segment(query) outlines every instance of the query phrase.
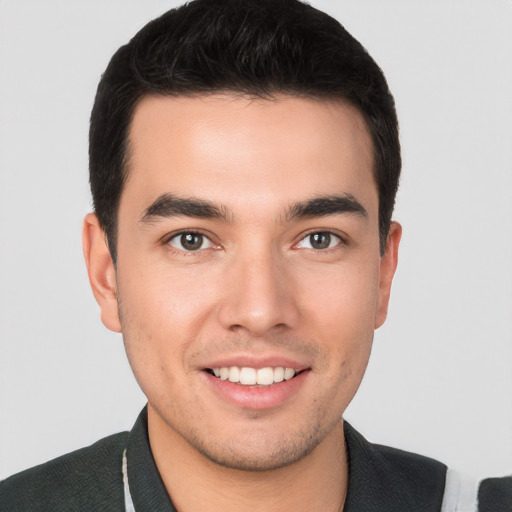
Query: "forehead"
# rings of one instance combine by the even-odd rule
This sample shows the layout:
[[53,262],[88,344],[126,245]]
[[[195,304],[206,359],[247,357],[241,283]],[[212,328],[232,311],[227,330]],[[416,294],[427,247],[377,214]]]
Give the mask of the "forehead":
[[162,193],[170,193],[203,198],[235,206],[243,206],[252,201],[254,207],[273,206],[300,200],[305,196],[346,193],[376,201],[377,194],[373,171],[373,156],[371,138],[362,116],[356,108],[344,102],[309,99],[281,95],[272,100],[263,100],[224,94],[193,97],[170,97],[152,96],[142,99],[135,109],[129,136],[130,152],[129,176],[121,202],[121,208],[127,196],[133,196],[132,206],[142,209]]

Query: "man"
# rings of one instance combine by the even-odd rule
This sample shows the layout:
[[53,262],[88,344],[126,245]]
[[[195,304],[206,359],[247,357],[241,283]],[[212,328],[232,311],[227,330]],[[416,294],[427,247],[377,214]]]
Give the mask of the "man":
[[374,330],[385,320],[402,228],[390,220],[401,166],[394,103],[381,72],[362,47],[332,19],[305,5],[293,2],[212,2],[198,1],[153,21],[115,55],[100,84],[91,120],[90,169],[95,212],[84,219],[84,250],[91,284],[106,327],[123,334],[129,361],[149,402],[130,434],[116,435],[84,450],[5,481],[0,501],[3,510],[129,510],[133,503],[135,510],[272,510],[292,507],[298,510],[439,510],[444,496],[446,467],[430,459],[370,444],[341,418],[358,387],[369,357]]

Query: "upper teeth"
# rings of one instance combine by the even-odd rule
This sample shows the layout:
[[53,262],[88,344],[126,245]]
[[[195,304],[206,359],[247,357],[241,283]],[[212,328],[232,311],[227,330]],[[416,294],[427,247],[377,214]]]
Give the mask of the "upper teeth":
[[296,372],[293,368],[275,367],[276,368],[269,367],[257,369],[249,367],[241,367],[234,366],[230,367],[213,368],[214,374],[222,380],[228,380],[234,383],[239,383],[243,385],[269,385],[291,379],[295,376]]

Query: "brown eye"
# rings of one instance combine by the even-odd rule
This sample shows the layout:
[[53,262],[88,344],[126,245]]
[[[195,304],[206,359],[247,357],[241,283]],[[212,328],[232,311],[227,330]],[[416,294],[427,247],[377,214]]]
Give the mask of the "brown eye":
[[331,241],[331,237],[329,233],[317,233],[310,235],[310,243],[313,248],[318,249],[325,249],[329,247]]
[[340,237],[329,232],[315,232],[309,234],[300,241],[297,247],[310,249],[321,250],[328,249],[338,245],[341,241]]
[[192,232],[184,232],[186,233],[181,233],[171,238],[168,243],[173,247],[177,249],[190,252],[208,248],[213,245],[211,241],[207,237],[200,233]]

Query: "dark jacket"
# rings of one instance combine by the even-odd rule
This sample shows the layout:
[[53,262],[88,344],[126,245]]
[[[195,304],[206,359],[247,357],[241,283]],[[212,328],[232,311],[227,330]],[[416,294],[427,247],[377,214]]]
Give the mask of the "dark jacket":
[[[89,447],[68,454],[49,462],[14,475],[0,483],[0,511],[8,512],[124,512],[122,468],[122,453],[127,450],[129,485],[136,512],[176,512],[167,494],[151,453],[147,430],[147,411],[143,410],[131,432],[120,433],[101,440]],[[422,456],[383,446],[371,444],[345,421],[345,434],[349,457],[349,483],[344,512],[439,512],[443,498],[446,470],[443,464]]]

